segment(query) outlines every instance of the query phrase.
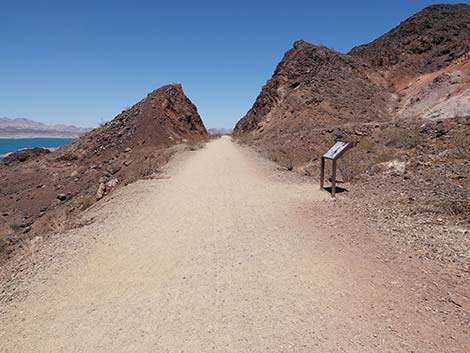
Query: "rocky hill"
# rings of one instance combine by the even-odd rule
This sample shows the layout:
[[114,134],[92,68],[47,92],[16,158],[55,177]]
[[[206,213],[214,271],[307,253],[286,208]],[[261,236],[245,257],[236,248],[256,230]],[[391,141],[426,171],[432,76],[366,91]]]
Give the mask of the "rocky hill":
[[[262,89],[253,106],[235,126],[234,134],[251,141],[276,159],[286,159],[282,155],[290,154],[288,163],[302,167],[320,154],[334,140],[348,138],[354,141],[363,141],[362,136],[377,136],[372,140],[385,139],[384,128],[407,124],[421,125],[418,121],[470,116],[470,54],[470,5],[433,5],[420,12],[371,43],[355,48],[348,54],[342,54],[330,49],[299,41],[285,55],[277,67],[272,77]],[[393,154],[397,151],[388,151],[384,153],[369,153],[370,162],[361,162],[360,171],[365,172],[371,163],[380,162],[385,158],[381,154]]]
[[309,129],[328,128],[358,122],[365,123],[389,121],[392,116],[393,101],[391,93],[384,89],[386,82],[367,65],[363,61],[352,56],[339,53],[325,47],[317,46],[301,41],[296,41],[292,49],[287,52],[277,67],[271,79],[266,83],[251,109],[236,125],[235,130],[238,134],[249,131],[254,131],[260,136],[270,136],[277,133],[295,133],[300,127]]
[[470,51],[470,6],[462,3],[457,5],[434,5],[430,6],[408,19],[392,30],[368,44],[353,48],[349,54],[361,58],[379,70],[389,75],[392,83],[417,76],[421,74],[435,72],[447,66],[455,60],[463,56]]
[[53,125],[48,125],[32,120],[21,118],[12,119],[8,118],[0,118],[0,138],[25,138],[48,137],[75,138],[88,132],[92,129],[59,124]]
[[[470,149],[468,142],[470,138],[470,5],[434,5],[423,10],[371,43],[355,48],[346,55],[330,49],[299,41],[286,54],[246,115],[236,124],[234,135],[242,142],[250,144],[289,170],[293,169],[315,177],[319,175],[319,158],[334,141],[341,140],[352,141],[354,146],[339,164],[340,179],[345,182],[354,182],[354,190],[365,189],[363,203],[374,204],[372,195],[376,196],[376,207],[384,207],[388,199],[390,207],[400,208],[394,215],[419,211],[439,217],[457,217],[461,221],[468,222],[470,210]],[[407,200],[397,205],[394,201],[402,198]]]
[[200,141],[206,138],[207,132],[194,104],[186,97],[180,84],[175,84],[162,87],[154,91],[142,100],[117,116],[111,121],[53,152],[43,149],[25,150],[9,155],[0,165],[0,256],[6,258],[18,245],[18,241],[59,231],[64,227],[73,225],[73,216],[94,203],[120,186],[157,173],[160,167],[165,164],[182,143],[193,140]]
[[180,143],[188,139],[206,136],[207,132],[194,104],[184,94],[181,84],[174,84],[161,87],[153,92],[130,108],[122,112],[111,121],[83,136],[62,149],[62,153],[76,155],[78,159],[85,159],[101,155],[105,158],[114,156],[116,150],[129,149],[145,149],[151,147],[159,147],[170,146],[176,143]]

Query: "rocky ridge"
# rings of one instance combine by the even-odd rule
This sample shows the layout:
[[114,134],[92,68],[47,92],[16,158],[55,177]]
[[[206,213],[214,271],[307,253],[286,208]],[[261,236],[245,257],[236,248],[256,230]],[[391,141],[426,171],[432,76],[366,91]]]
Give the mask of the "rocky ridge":
[[464,4],[450,5],[443,4],[429,6],[403,22],[392,30],[370,43],[353,48],[348,54],[361,58],[386,75],[392,84],[396,84],[402,80],[437,71],[447,66],[470,51],[470,6]]

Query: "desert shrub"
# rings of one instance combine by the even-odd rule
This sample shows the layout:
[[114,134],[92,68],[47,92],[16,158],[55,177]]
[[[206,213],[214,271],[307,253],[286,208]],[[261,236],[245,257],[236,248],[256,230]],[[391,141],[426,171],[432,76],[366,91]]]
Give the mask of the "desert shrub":
[[133,150],[133,159],[128,170],[128,179],[123,181],[127,184],[142,179],[150,177],[153,175],[161,173],[161,169],[165,164],[169,162],[178,149],[176,145],[173,147],[157,149],[153,147],[145,147]]
[[253,134],[249,133],[243,133],[245,134],[236,135],[235,137],[235,141],[240,144],[245,144],[250,145],[254,140],[254,138]]
[[79,159],[77,155],[73,153],[65,153],[60,155],[56,158],[56,159],[60,161],[65,161],[69,162],[70,161],[74,161]]
[[395,148],[408,149],[416,147],[420,142],[420,138],[418,130],[408,130],[400,127],[394,126],[396,127],[387,128],[383,130],[382,134],[382,138],[386,146]]
[[169,162],[176,152],[172,149],[167,149],[169,150],[163,150],[160,154],[162,158],[162,160],[165,164]]
[[350,182],[351,181],[359,175],[363,173],[364,171],[360,166],[359,164],[354,161],[354,159],[346,157],[338,161],[337,167],[339,172],[341,176],[342,181],[346,182]]
[[453,183],[450,179],[443,177],[436,179],[435,184],[435,191],[434,200],[446,214],[453,216],[464,216],[470,214],[470,193],[459,186]]
[[270,155],[271,160],[272,160],[280,165],[289,171],[291,171],[294,169],[295,159],[295,154],[292,150],[278,149],[271,152],[271,157]]
[[470,140],[470,136],[469,132],[465,131],[457,131],[454,135],[451,142],[447,147],[449,152],[448,155],[451,159],[470,159],[470,146],[469,142]]
[[466,196],[466,197],[459,198],[455,198],[452,200],[447,201],[444,205],[445,210],[450,214],[454,216],[462,216],[469,215],[470,213],[470,197]]
[[94,203],[96,199],[97,198],[93,195],[87,195],[89,194],[82,196],[81,205],[81,210],[85,210],[91,207]]
[[197,135],[192,137],[186,142],[187,148],[187,149],[191,151],[195,151],[203,148],[206,142],[208,142],[210,140],[210,136]]
[[160,168],[164,163],[164,159],[157,154],[159,153],[154,153],[152,154],[144,154],[138,157],[133,163],[131,181],[135,181],[140,179],[149,177],[155,174],[160,173]]
[[211,133],[213,134],[209,134],[208,138],[210,139],[208,140],[215,140],[221,138],[223,135],[224,137],[224,134],[216,133]]
[[349,150],[344,156],[337,161],[337,168],[343,182],[349,182],[360,176],[362,174],[366,172],[370,166],[374,164],[373,155],[369,154],[367,150],[356,149],[358,150]]
[[99,128],[102,128],[106,126],[108,122],[103,118],[100,119]]
[[69,228],[69,221],[70,221],[68,216],[66,210],[62,209],[57,211],[49,213],[47,216],[45,223],[46,230],[53,233],[59,233],[63,232]]
[[204,145],[203,143],[196,140],[190,140],[192,141],[188,141],[187,146],[189,151],[195,151],[204,147]]
[[399,155],[399,150],[376,142],[370,139],[365,139],[357,143],[338,160],[337,168],[342,179],[342,181],[349,182],[357,178],[361,175],[371,170],[372,167],[378,164],[396,159]]
[[139,175],[143,177],[146,177],[160,172],[160,167],[161,163],[159,159],[156,155],[151,155],[147,156],[144,156],[140,163],[139,164]]

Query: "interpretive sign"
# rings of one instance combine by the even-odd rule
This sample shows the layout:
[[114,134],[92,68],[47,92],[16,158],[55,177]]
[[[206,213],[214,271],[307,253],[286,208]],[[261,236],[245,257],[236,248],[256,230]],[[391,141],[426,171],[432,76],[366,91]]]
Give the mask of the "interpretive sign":
[[350,142],[346,142],[338,141],[323,155],[324,158],[331,159],[336,159],[340,157],[351,145],[351,143]]
[[336,187],[336,167],[337,159],[343,155],[352,145],[350,142],[337,141],[321,158],[321,165],[320,186],[320,190],[324,190],[324,179],[325,159],[329,159],[332,160],[332,182],[331,193],[332,197],[335,197]]

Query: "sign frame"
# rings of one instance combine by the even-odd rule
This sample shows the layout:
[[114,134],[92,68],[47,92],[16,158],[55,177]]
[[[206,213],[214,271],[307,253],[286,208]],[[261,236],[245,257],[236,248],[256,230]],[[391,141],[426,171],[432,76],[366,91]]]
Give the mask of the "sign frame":
[[348,150],[352,147],[352,143],[343,141],[336,141],[334,145],[326,152],[322,155],[321,160],[320,183],[320,190],[324,190],[324,179],[325,171],[324,173],[325,165],[325,159],[328,159],[332,161],[332,178],[331,195],[334,199],[336,192],[336,180],[337,160]]

